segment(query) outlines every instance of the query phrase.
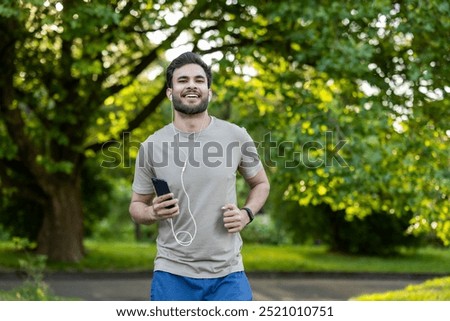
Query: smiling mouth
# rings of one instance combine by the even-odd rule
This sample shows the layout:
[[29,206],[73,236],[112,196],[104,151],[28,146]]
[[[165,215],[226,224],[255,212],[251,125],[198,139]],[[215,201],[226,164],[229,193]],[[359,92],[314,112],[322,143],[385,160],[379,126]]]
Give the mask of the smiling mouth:
[[183,97],[191,99],[198,98],[199,98],[199,95],[193,94],[188,94]]
[[195,91],[188,91],[186,92],[185,92],[183,96],[184,98],[193,99],[199,98],[201,97],[199,92]]

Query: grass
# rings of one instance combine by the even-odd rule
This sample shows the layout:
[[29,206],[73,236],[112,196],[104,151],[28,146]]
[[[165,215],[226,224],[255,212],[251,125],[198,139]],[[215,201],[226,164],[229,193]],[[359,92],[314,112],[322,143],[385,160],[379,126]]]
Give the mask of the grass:
[[[355,256],[329,252],[325,246],[299,246],[291,245],[279,246],[246,244],[242,251],[246,272],[348,272],[430,274],[450,274],[450,250],[441,248],[423,248],[416,250],[404,250],[398,256],[388,257]],[[80,262],[75,264],[61,263],[47,263],[43,265],[38,256],[33,256],[24,251],[18,251],[12,242],[0,242],[0,271],[7,271],[24,270],[23,262],[27,262],[25,270],[33,271],[33,278],[25,282],[21,287],[8,291],[0,291],[0,300],[53,300],[68,299],[55,297],[42,280],[44,271],[78,271],[82,272],[95,271],[151,271],[156,253],[156,246],[151,244],[128,242],[109,242],[85,241],[86,257]],[[409,286],[403,290],[363,295],[351,300],[450,300],[450,276],[431,280],[422,284]]]
[[335,253],[329,253],[325,247],[293,246],[279,246],[279,247],[259,245],[249,245],[244,247],[243,253],[246,269],[250,271],[313,272],[357,272],[380,273],[432,273],[443,274],[450,273],[450,250],[446,249],[426,248],[422,248],[415,251],[403,251],[400,255],[389,257],[358,256]]
[[402,290],[391,291],[383,293],[366,294],[358,297],[353,298],[350,300],[367,301],[450,301],[450,277],[446,277],[444,278],[438,278],[430,280],[418,285],[410,285]]
[[[303,246],[297,245],[281,246],[246,244],[242,250],[246,271],[251,272],[358,272],[381,273],[427,273],[445,274],[450,273],[450,250],[439,248],[422,248],[415,251],[403,251],[400,255],[386,258],[366,256],[355,256],[328,252],[326,246]],[[154,244],[126,242],[108,242],[86,241],[86,257],[80,262],[75,264],[47,263],[47,269],[54,271],[148,271],[153,269],[153,261],[156,254],[156,248]],[[19,270],[18,260],[25,257],[27,253],[15,251],[13,243],[8,242],[0,242],[0,270]]]

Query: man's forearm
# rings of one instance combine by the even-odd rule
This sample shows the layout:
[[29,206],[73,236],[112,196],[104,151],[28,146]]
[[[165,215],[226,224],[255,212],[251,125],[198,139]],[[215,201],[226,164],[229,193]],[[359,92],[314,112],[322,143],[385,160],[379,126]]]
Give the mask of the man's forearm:
[[250,208],[255,215],[259,212],[265,203],[268,197],[270,189],[270,186],[268,182],[262,182],[252,187],[250,191],[244,206]]

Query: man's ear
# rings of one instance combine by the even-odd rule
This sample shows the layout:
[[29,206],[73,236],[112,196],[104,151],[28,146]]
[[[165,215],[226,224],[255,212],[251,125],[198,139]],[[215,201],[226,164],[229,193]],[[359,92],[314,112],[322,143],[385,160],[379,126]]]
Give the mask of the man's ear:
[[166,90],[166,94],[168,98],[168,99],[172,101],[172,90],[171,88],[167,88]]

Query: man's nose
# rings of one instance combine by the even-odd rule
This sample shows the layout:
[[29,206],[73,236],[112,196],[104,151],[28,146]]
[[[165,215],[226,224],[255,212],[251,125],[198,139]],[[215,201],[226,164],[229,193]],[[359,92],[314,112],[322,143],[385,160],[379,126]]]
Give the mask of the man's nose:
[[189,80],[187,84],[187,88],[196,88],[197,86],[196,82],[194,81],[196,80]]

